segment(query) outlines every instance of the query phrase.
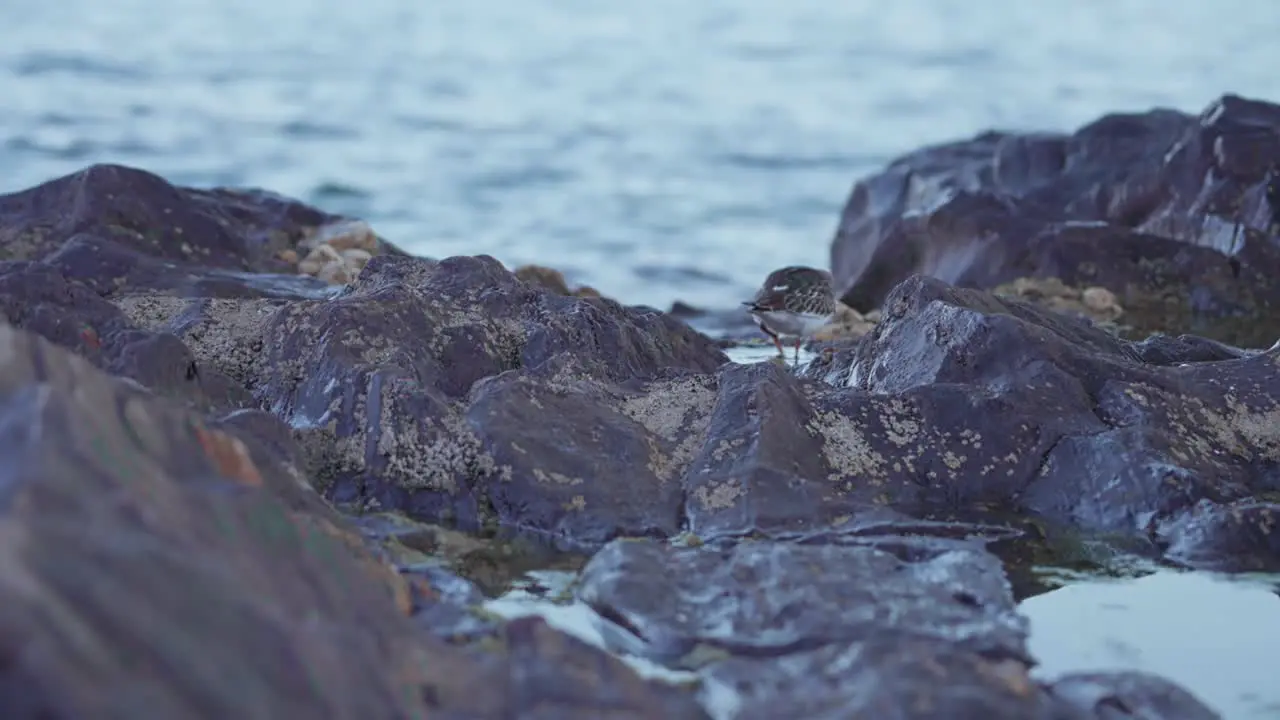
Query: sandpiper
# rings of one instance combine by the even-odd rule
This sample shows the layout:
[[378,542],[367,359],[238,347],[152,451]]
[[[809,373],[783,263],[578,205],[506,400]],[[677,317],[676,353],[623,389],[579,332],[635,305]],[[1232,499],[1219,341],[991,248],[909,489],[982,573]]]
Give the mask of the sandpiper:
[[744,303],[764,333],[772,339],[780,354],[786,357],[780,337],[794,338],[795,357],[798,364],[801,343],[831,321],[837,307],[831,275],[823,270],[800,266],[789,266],[773,271],[767,278],[752,300]]

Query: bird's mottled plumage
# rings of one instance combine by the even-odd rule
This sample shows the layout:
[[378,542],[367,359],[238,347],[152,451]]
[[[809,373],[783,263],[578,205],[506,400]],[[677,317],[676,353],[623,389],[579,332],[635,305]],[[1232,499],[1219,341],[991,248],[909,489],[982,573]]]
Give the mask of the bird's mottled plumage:
[[823,270],[800,266],[788,266],[774,271],[766,279],[751,301],[743,303],[761,328],[774,342],[781,354],[783,350],[780,337],[794,338],[797,357],[801,342],[830,321],[837,307],[831,274]]

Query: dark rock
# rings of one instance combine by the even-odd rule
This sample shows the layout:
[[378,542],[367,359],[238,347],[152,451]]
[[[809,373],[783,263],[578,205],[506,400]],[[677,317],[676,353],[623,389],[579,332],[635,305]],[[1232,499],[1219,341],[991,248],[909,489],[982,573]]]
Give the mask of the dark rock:
[[1114,292],[1136,337],[1157,330],[1200,334],[1240,345],[1265,348],[1280,335],[1274,308],[1280,305],[1280,251],[1269,233],[1270,210],[1264,197],[1269,167],[1280,160],[1280,106],[1225,95],[1196,117],[1170,110],[1108,115],[1070,135],[985,133],[968,140],[924,148],[892,162],[884,171],[854,185],[832,246],[832,268],[845,302],[863,313],[881,305],[893,287],[916,272],[962,286],[993,288],[1018,278],[1058,277],[1070,285],[1100,285]]
[[220,189],[204,190],[178,187],[153,174],[130,167],[102,163],[14,194],[0,195],[0,245],[4,259],[39,260],[57,251],[68,240],[82,232],[152,258],[208,268],[260,272],[293,272],[293,267],[275,256],[283,250],[295,248],[309,230],[343,219],[267,191]]
[[[977,547],[943,542],[921,548],[905,559],[878,548],[855,546],[744,542],[724,548],[673,548],[650,541],[629,540],[612,542],[597,553],[582,571],[578,597],[626,633],[625,649],[684,666],[698,667],[709,651],[769,659],[833,644],[861,641],[889,632],[942,639],[976,653],[1025,659],[1026,621],[1012,612],[1013,601],[998,561]],[[891,619],[880,610],[892,607]]]
[[1191,695],[1157,680],[1105,675],[1064,680],[1062,686],[1043,687],[1028,677],[1033,662],[1025,653],[1026,621],[1018,615],[998,561],[973,544],[953,542],[914,543],[910,551],[895,553],[872,547],[745,542],[726,547],[675,549],[649,541],[614,541],[599,552],[584,570],[578,594],[610,622],[612,643],[618,650],[642,654],[674,666],[699,668],[708,705],[734,708],[723,713],[740,720],[786,717],[823,718],[1113,718],[1115,707],[1141,708],[1148,718],[1216,718]]
[[[862,434],[862,442],[902,465],[890,474],[889,492],[923,473],[906,469],[937,453],[951,455],[951,464],[933,465],[934,477],[924,473],[923,492],[947,491],[960,502],[1010,503],[1018,510],[1092,531],[1150,537],[1157,527],[1185,515],[1201,500],[1230,503],[1274,490],[1280,441],[1275,417],[1280,417],[1280,349],[1216,361],[1171,364],[1201,354],[1201,346],[1191,342],[1182,359],[1168,346],[1157,365],[1145,364],[1134,347],[1080,321],[1045,312],[1024,303],[945,285],[938,280],[916,276],[895,290],[875,331],[852,349],[832,359],[850,364],[812,368],[810,374],[866,394],[861,403],[912,403],[906,407],[937,409],[909,420],[927,438],[946,433],[930,447],[903,441],[891,456],[885,431]],[[894,417],[882,409],[872,417]]]
[[467,719],[520,717],[535,720],[594,720],[601,717],[629,720],[708,720],[708,716],[688,690],[641,678],[618,659],[550,627],[540,618],[519,618],[503,625],[498,652],[480,657],[478,662],[457,664],[431,659],[426,668],[434,680],[426,693],[428,717]]
[[43,264],[56,268],[67,278],[83,282],[103,297],[124,296],[142,293],[188,297],[259,297],[297,299],[320,299],[334,295],[338,290],[311,276],[291,274],[264,274],[195,265],[159,258],[128,248],[116,241],[79,233],[66,241],[65,245],[43,258]]
[[561,297],[520,281],[491,258],[448,258],[436,264],[411,259],[374,258],[347,292],[333,301],[292,303],[274,314],[266,331],[260,379],[253,384],[265,404],[297,427],[310,427],[320,434],[313,447],[324,448],[318,476],[336,498],[404,510],[421,518],[457,521],[469,526],[492,519],[599,541],[617,534],[674,533],[678,524],[679,485],[659,458],[663,442],[627,415],[627,385],[686,372],[710,372],[727,360],[712,342],[666,315],[644,308],[625,308],[610,300]]
[[17,327],[37,334],[54,343],[83,356],[96,366],[112,374],[131,379],[156,392],[185,402],[200,409],[238,409],[253,405],[253,399],[244,388],[209,365],[200,363],[180,339],[169,333],[143,330],[131,323],[118,307],[103,299],[81,283],[67,279],[55,269],[39,263],[0,262],[0,318]]

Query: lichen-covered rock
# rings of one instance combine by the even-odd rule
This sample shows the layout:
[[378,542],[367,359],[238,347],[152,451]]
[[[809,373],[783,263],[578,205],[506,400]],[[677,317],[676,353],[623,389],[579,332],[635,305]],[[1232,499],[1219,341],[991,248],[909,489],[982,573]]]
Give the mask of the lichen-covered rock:
[[217,370],[214,365],[202,362],[175,334],[144,329],[135,324],[115,305],[100,297],[84,284],[68,279],[55,269],[41,262],[0,262],[0,320],[42,336],[49,341],[81,355],[98,367],[112,374],[131,379],[156,392],[185,402],[199,409],[226,411],[254,406],[253,399],[243,386]]
[[1273,213],[1264,196],[1270,166],[1280,161],[1280,106],[1226,94],[1197,117],[1170,110],[1108,115],[1071,134],[988,132],[967,140],[920,149],[892,162],[884,171],[858,182],[851,192],[832,246],[832,268],[846,303],[864,312],[880,305],[894,286],[916,272],[958,285],[991,288],[1022,278],[1058,278],[1071,287],[1102,286],[1115,294],[1130,333],[1138,338],[1152,331],[1194,333],[1253,347],[1268,347],[1280,334],[1280,252],[1271,234]]
[[[916,276],[898,287],[886,302],[883,322],[861,343],[809,368],[808,374],[845,389],[853,403],[879,408],[868,414],[874,430],[843,434],[883,460],[858,476],[882,487],[889,504],[900,509],[913,498],[933,503],[990,503],[1093,532],[1121,534],[1153,541],[1166,525],[1180,526],[1199,501],[1234,502],[1262,496],[1274,489],[1274,467],[1280,459],[1280,347],[1264,352],[1225,352],[1218,345],[1124,342],[1080,320],[979,291],[953,288],[935,279]],[[1254,553],[1275,555],[1274,542],[1266,533],[1241,534],[1228,524],[1200,522],[1201,555],[1180,549],[1180,554],[1209,565],[1227,560],[1218,553],[1240,553],[1247,541]],[[1209,540],[1218,532],[1229,532],[1231,539]]]
[[661,378],[672,372],[710,372],[727,360],[712,342],[661,312],[623,307],[608,299],[559,296],[520,281],[492,258],[449,258],[439,262],[383,257],[371,261],[355,284],[335,300],[290,303],[274,314],[260,336],[264,341],[258,378],[250,383],[265,404],[296,427],[308,429],[317,454],[317,478],[335,498],[369,507],[406,510],[420,517],[455,520],[469,526],[495,519],[598,541],[616,534],[674,533],[679,522],[680,483],[660,466],[663,440],[627,414],[627,385]]

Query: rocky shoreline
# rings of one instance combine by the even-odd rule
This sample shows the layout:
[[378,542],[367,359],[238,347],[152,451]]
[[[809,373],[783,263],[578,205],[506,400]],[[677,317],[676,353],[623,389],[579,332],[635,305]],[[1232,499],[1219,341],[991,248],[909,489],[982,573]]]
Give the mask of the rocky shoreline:
[[[1034,680],[1008,556],[1096,541],[1173,565],[1231,572],[1280,570],[1280,350],[1274,309],[1280,265],[1265,200],[1268,165],[1280,160],[1280,106],[1227,96],[1197,117],[1169,111],[1103,118],[1071,136],[991,134],[910,154],[855,186],[833,247],[833,268],[860,325],[798,373],[774,363],[731,364],[722,346],[669,312],[623,305],[539,268],[509,270],[490,257],[413,258],[360,224],[263,191],[182,189],[142,170],[101,164],[0,199],[0,434],[5,474],[1,703],[12,717],[689,718],[1217,718],[1187,691],[1146,673],[1100,673]],[[481,609],[487,577],[572,556],[585,563],[573,595],[601,615],[613,647],[698,676],[688,687],[643,678],[619,659],[534,619],[502,621]],[[521,546],[484,540],[496,533],[538,539]],[[744,319],[721,313],[727,336]]]

